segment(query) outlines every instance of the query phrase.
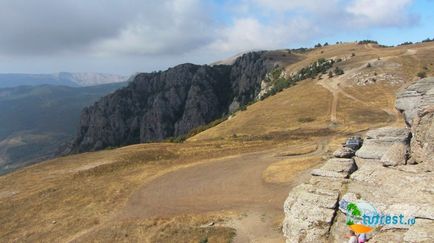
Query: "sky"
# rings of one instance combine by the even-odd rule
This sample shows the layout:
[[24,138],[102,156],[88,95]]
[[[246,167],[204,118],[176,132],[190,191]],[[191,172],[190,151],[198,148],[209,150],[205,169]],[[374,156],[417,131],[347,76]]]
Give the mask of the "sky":
[[305,0],[301,1],[281,0],[32,0],[0,0],[0,73],[51,73],[63,71],[76,72],[93,72],[114,73],[126,75],[135,73],[161,70],[182,63],[208,64],[249,50],[311,47],[317,43],[342,41],[347,42],[366,39],[372,39],[386,45],[394,45],[407,41],[420,41],[427,38],[434,38],[434,0],[335,0],[321,1]]

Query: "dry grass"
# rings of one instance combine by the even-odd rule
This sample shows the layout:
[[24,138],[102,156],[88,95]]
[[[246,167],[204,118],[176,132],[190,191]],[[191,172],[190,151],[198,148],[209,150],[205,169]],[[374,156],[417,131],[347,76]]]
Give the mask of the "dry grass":
[[235,230],[231,228],[216,225],[209,226],[210,222],[217,224],[226,219],[216,215],[185,215],[176,217],[169,219],[165,218],[157,219],[147,219],[143,220],[127,221],[115,224],[109,225],[81,238],[78,242],[174,242],[187,243],[210,242],[230,242],[235,235]]
[[[327,128],[328,114],[328,107],[331,99],[331,95],[327,90],[316,84],[311,80],[307,80],[294,87],[287,89],[276,95],[254,104],[248,107],[246,111],[236,113],[234,117],[226,121],[191,138],[190,141],[196,141],[214,139],[227,139],[239,137],[256,137],[276,134],[289,133],[297,129],[316,130]],[[310,122],[306,122],[299,119],[308,117],[314,120]]]
[[137,145],[111,150],[65,157],[35,165],[5,176],[0,177],[0,190],[4,196],[0,200],[0,222],[1,226],[0,241],[5,242],[20,240],[29,242],[42,241],[64,241],[79,232],[103,223],[122,207],[132,192],[144,183],[158,176],[183,167],[191,165],[198,161],[212,157],[219,157],[256,150],[259,146],[265,148],[272,146],[272,143],[242,142],[234,142],[229,144],[207,143],[171,144],[147,144]]
[[[263,173],[263,178],[265,182],[277,184],[282,183],[294,182],[296,176],[324,162],[320,156],[314,156],[316,157],[300,158],[292,158],[281,161],[274,163],[267,168]],[[288,173],[288,171],[292,171],[294,173]]]

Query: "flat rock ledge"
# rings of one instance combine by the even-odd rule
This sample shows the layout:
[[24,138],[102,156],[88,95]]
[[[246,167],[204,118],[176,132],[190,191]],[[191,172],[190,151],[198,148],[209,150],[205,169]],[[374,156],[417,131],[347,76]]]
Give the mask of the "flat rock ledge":
[[356,163],[355,165],[354,159],[350,158],[332,158],[334,159],[329,159],[321,168],[312,170],[311,175],[316,176],[328,177],[339,178],[348,178],[350,174],[356,170],[357,168]]

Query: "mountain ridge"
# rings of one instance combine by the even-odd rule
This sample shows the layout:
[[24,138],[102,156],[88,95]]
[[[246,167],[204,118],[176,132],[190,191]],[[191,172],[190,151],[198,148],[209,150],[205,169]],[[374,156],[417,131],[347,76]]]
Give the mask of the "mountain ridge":
[[79,152],[99,150],[108,147],[163,140],[170,137],[176,137],[184,135],[194,128],[208,123],[225,115],[254,100],[260,90],[260,83],[265,76],[274,66],[274,61],[267,57],[267,52],[251,52],[241,56],[231,65],[197,65],[188,63],[179,65],[164,71],[138,74],[128,86],[108,96],[104,97],[93,105],[84,109],[81,115],[79,132],[71,148],[71,152]]

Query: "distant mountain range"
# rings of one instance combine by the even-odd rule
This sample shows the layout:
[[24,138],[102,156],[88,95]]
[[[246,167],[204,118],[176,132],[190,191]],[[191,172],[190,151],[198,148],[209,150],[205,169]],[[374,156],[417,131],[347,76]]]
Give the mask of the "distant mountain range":
[[59,72],[61,73],[45,74],[31,74],[9,73],[0,74],[0,88],[14,87],[26,85],[41,85],[45,84],[56,85],[63,85],[73,87],[82,87],[99,85],[104,84],[124,82],[127,81],[128,77],[120,75],[113,74],[93,73],[81,73]]
[[[127,85],[127,82],[85,87],[73,87],[53,85],[24,86],[9,88],[0,88],[0,175],[20,167],[49,158],[56,154],[62,144],[67,144],[74,137],[79,122],[80,112],[84,107],[90,105],[103,96],[108,94],[121,87]],[[86,78],[82,78],[84,84]]]

